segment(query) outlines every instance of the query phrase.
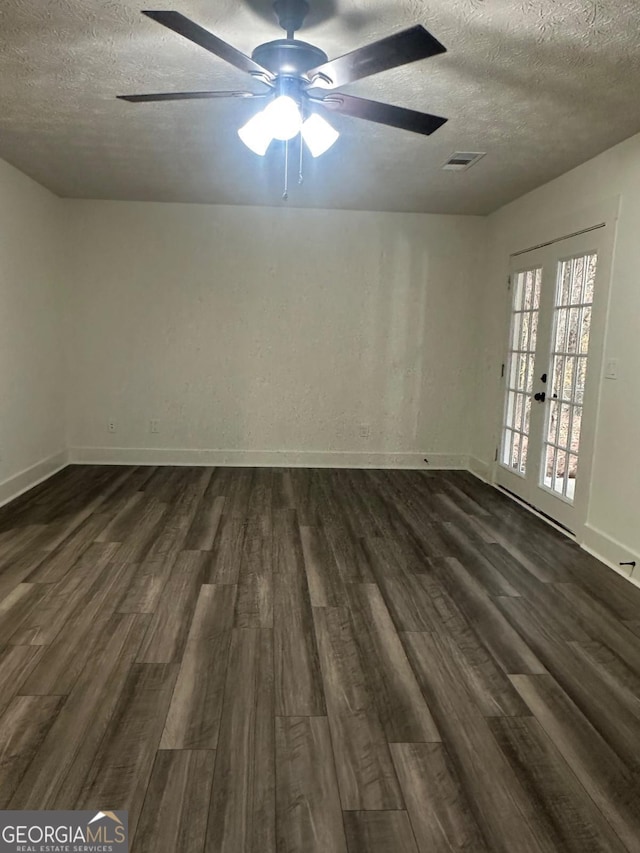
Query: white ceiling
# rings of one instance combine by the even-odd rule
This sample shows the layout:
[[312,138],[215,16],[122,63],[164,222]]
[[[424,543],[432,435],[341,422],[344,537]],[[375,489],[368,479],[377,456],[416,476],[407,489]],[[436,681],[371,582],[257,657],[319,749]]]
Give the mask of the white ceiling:
[[[420,22],[448,47],[447,54],[377,75],[342,89],[351,93],[449,117],[449,122],[430,138],[335,115],[330,118],[343,136],[329,153],[307,165],[304,186],[292,186],[288,203],[293,206],[484,214],[571,168],[640,130],[640,3],[636,0],[310,0],[313,12],[298,38],[314,42],[332,57]],[[131,105],[114,99],[117,94],[216,88],[246,88],[255,85],[248,77],[140,14],[141,0],[2,0],[0,7],[0,156],[59,194],[68,197],[274,205],[281,204],[282,165],[277,151],[261,159],[247,150],[235,134],[257,106],[243,101],[202,101]],[[270,12],[272,0],[153,0],[148,8],[176,9],[249,54],[257,44],[283,36]],[[453,151],[487,151],[487,156],[468,172],[441,171],[442,164]]]

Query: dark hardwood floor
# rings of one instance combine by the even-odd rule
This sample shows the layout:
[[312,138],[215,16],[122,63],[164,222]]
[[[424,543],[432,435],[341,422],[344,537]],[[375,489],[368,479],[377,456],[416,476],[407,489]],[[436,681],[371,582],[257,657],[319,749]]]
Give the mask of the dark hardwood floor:
[[463,472],[169,468],[76,466],[68,468],[0,510],[0,809],[128,809],[133,853],[430,853],[453,851],[500,853],[640,851],[640,591],[500,493]]

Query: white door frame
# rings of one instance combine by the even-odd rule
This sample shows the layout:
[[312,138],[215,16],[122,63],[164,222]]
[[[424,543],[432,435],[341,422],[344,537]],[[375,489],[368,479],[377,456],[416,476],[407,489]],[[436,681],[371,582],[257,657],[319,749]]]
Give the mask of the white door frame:
[[[593,312],[589,358],[592,367],[588,390],[588,406],[593,416],[585,419],[581,436],[581,480],[580,495],[573,509],[571,531],[582,542],[584,528],[587,523],[596,435],[603,375],[603,359],[606,343],[606,329],[611,289],[611,284],[616,228],[621,197],[617,197],[577,211],[560,219],[534,222],[526,230],[516,226],[508,237],[501,242],[505,284],[502,354],[506,351],[512,307],[512,294],[507,285],[512,262],[519,256],[592,230],[599,229],[598,280]],[[502,437],[504,394],[504,384],[500,377],[499,401],[496,411],[495,447],[500,448]],[[497,454],[491,470],[491,482],[497,483],[499,464]],[[556,519],[566,527],[566,517]],[[540,508],[543,513],[549,511],[546,505]]]

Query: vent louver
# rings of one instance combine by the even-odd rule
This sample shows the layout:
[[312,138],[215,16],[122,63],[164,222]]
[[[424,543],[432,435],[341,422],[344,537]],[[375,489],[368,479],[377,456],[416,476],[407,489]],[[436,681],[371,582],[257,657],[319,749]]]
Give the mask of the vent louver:
[[452,170],[461,171],[469,168],[485,155],[486,152],[456,152],[449,157],[449,158],[442,167],[445,170]]

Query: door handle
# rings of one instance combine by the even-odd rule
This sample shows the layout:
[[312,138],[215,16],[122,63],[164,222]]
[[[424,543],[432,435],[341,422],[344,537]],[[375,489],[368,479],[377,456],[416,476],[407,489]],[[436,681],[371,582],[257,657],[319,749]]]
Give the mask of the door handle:
[[538,392],[534,394],[534,398],[535,400],[540,402],[544,402],[546,398],[546,394],[543,390],[542,392]]

